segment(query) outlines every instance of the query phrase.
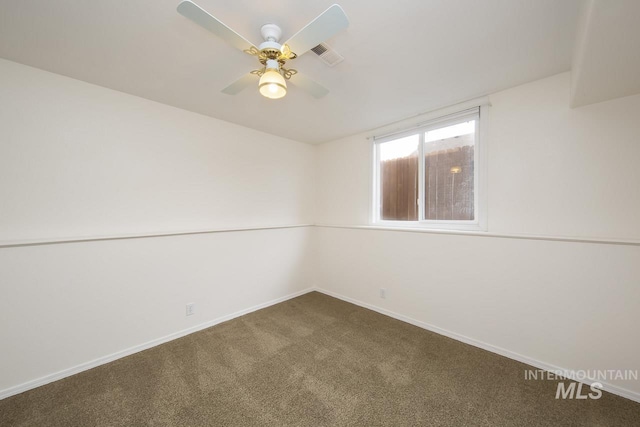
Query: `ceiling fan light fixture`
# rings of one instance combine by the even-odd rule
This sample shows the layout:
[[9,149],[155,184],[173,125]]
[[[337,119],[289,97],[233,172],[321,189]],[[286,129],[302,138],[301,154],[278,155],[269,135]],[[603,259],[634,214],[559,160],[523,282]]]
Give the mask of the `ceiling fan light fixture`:
[[259,92],[265,97],[272,99],[278,99],[283,97],[286,95],[287,89],[285,78],[280,73],[277,69],[270,68],[265,71],[260,78],[259,83]]
[[292,68],[283,68],[286,62],[294,59],[317,46],[347,27],[349,23],[347,16],[339,5],[334,4],[327,9],[290,38],[283,43],[279,42],[283,31],[278,25],[271,23],[264,24],[261,28],[261,34],[264,40],[258,47],[241,36],[215,17],[190,0],[182,0],[177,8],[178,12],[198,25],[218,36],[229,44],[245,53],[255,57],[263,66],[246,74],[222,90],[225,94],[234,95],[253,84],[255,76],[260,76],[259,85],[259,92],[264,96],[271,99],[278,99],[284,97],[288,91],[286,81],[295,75],[294,84],[317,99],[326,95],[329,91],[321,85]]

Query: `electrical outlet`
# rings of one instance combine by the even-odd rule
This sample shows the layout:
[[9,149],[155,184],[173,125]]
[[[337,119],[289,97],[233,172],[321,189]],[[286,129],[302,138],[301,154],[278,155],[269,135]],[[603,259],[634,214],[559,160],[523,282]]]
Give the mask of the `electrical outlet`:
[[195,314],[195,303],[188,303],[186,306],[186,316],[190,316],[194,314]]
[[380,298],[385,299],[386,299],[387,295],[387,290],[384,288],[380,288]]

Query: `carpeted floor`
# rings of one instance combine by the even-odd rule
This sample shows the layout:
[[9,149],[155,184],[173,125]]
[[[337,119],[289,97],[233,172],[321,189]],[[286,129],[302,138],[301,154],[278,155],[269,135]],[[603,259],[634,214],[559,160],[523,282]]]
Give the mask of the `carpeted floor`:
[[261,425],[284,426],[640,426],[640,404],[606,393],[598,400],[555,400],[556,381],[525,381],[524,376],[525,365],[321,294],[313,292],[88,371],[0,401],[0,426],[246,426]]

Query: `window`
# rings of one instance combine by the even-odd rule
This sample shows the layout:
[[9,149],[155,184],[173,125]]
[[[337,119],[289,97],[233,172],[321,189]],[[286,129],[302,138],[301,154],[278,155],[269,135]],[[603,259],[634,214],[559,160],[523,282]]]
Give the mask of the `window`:
[[480,117],[484,107],[477,107],[437,118],[417,126],[412,130],[374,138],[374,156],[375,160],[374,175],[373,220],[375,224],[415,227],[420,226],[435,228],[476,230],[484,228],[483,204],[481,181],[483,177],[481,171]]

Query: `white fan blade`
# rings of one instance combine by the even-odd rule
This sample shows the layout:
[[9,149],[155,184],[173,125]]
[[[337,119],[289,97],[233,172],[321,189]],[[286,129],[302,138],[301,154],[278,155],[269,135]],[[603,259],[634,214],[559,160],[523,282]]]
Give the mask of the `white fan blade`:
[[239,78],[239,79],[222,90],[223,93],[230,95],[234,95],[238,93],[248,87],[256,83],[257,75],[250,73],[248,73]]
[[329,93],[328,89],[303,74],[297,73],[288,80],[293,84],[311,95],[317,99],[321,98],[325,96]]
[[177,10],[180,14],[191,20],[202,27],[217,35],[231,45],[243,51],[251,49],[254,45],[213,16],[191,1],[185,0],[178,5]]
[[332,37],[334,35],[348,27],[349,23],[348,19],[342,8],[338,5],[334,4],[290,38],[285,44],[295,53],[300,56],[309,50]]

